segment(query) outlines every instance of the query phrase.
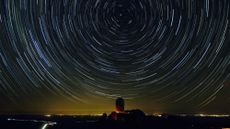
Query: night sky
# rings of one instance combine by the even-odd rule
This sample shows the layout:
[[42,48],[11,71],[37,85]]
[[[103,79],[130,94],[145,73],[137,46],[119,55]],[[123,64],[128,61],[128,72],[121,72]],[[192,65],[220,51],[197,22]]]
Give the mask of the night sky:
[[75,114],[90,114],[114,111],[114,98],[121,96],[126,99],[126,108],[139,108],[148,113],[209,113],[230,114],[230,13],[230,0],[224,0],[0,0],[0,113],[34,113]]

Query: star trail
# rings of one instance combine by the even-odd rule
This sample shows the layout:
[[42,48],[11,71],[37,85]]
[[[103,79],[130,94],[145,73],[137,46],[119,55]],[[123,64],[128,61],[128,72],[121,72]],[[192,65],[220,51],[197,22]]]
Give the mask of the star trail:
[[224,0],[112,0],[1,0],[0,9],[0,97],[1,111],[8,108],[14,109],[35,103],[33,97],[38,101],[44,101],[43,105],[50,103],[57,96],[64,101],[70,101],[76,105],[112,101],[119,96],[134,102],[139,100],[144,103],[143,108],[147,107],[152,104],[152,111],[158,103],[167,105],[167,111],[187,104],[186,110],[199,109],[199,111],[208,111],[213,107],[212,111],[216,112],[215,106],[226,104],[226,109],[230,107],[229,87],[230,79],[230,9],[230,0]]

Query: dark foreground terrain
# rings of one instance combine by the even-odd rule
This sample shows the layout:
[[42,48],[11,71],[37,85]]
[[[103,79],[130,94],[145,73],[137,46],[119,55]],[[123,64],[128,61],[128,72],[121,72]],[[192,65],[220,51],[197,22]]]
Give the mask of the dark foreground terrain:
[[108,117],[92,116],[54,116],[22,115],[0,115],[0,129],[219,129],[230,128],[230,117],[206,117],[184,116],[157,116],[147,116],[141,119],[137,118],[132,118],[128,120],[122,120],[116,121],[106,118]]

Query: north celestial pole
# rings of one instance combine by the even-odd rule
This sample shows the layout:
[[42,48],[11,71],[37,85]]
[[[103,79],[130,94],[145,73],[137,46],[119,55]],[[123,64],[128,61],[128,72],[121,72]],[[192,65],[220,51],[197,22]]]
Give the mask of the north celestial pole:
[[230,86],[230,14],[230,0],[224,0],[126,0],[2,0],[0,6],[0,106],[0,112],[48,112],[64,110],[74,113],[91,111],[96,112],[101,112],[112,109],[114,98],[121,96],[128,100],[132,108],[138,107],[150,112],[159,112],[176,113],[180,112],[191,113],[203,112],[214,113],[230,113]]

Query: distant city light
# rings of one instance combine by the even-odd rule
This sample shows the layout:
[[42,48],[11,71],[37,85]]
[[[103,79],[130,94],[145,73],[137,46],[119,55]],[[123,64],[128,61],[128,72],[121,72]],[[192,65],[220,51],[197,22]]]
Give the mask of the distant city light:
[[44,116],[48,117],[51,117],[53,115],[48,114]]
[[230,117],[229,115],[225,115],[213,114],[195,114],[194,116],[207,117]]

